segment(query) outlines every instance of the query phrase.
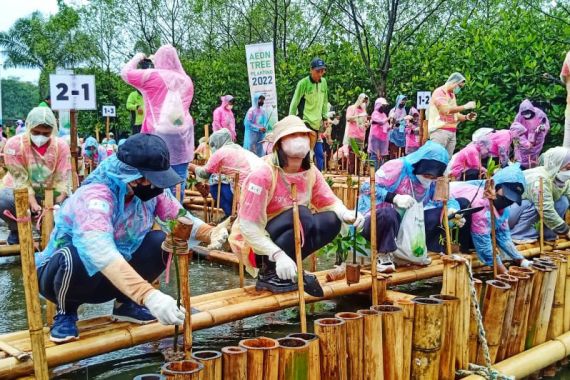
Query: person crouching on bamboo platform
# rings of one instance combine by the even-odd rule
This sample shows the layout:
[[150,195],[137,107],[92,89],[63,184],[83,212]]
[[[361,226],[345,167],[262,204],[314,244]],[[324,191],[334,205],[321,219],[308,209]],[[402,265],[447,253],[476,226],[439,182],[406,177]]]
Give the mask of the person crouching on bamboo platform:
[[[274,293],[293,291],[298,288],[294,280],[297,275],[297,266],[295,262],[295,242],[293,228],[293,218],[291,185],[296,184],[302,235],[302,257],[306,258],[333,240],[340,231],[342,223],[353,223],[358,230],[364,222],[363,216],[347,209],[340,200],[335,196],[319,171],[311,162],[310,153],[311,139],[315,137],[298,116],[287,116],[275,124],[273,134],[273,153],[264,158],[265,164],[251,171],[243,186],[238,217],[233,225],[229,241],[234,253],[242,255],[249,273],[255,276],[259,270],[259,277],[256,286],[256,290],[268,290]],[[314,295],[323,294],[316,277],[305,275],[305,292]]]
[[[209,187],[212,196],[217,202],[217,181],[222,180],[220,191],[220,206],[227,216],[232,215],[233,196],[233,181],[235,174],[239,174],[239,185],[241,186],[252,169],[263,164],[263,160],[254,153],[233,142],[230,131],[226,129],[222,129],[213,133],[209,139],[209,143],[212,154],[205,166],[198,166],[191,163],[188,169],[195,174],[198,181],[202,182],[207,180],[216,175],[215,185]],[[223,175],[221,180],[219,174]]]
[[[491,230],[490,205],[489,201],[485,196],[485,180],[458,182],[450,182],[450,194],[459,204],[461,209],[481,207],[481,210],[465,217],[464,225],[459,230],[459,240],[462,252],[468,252],[470,248],[475,248],[478,258],[485,265],[493,267],[493,249],[491,237]],[[525,187],[525,178],[519,164],[517,163],[500,170],[493,177],[496,194],[496,199],[492,201],[495,209],[495,220],[496,242],[501,251],[518,266],[529,267],[531,263],[520,254],[512,241],[508,222],[509,216],[509,210],[508,206],[514,203],[520,204]],[[497,266],[499,274],[508,271],[503,264],[501,258],[497,256]]]
[[15,206],[13,189],[20,188],[27,188],[30,208],[33,214],[39,214],[42,210],[41,203],[44,197],[44,189],[52,188],[54,192],[56,205],[62,203],[68,195],[68,182],[71,177],[70,150],[64,139],[58,137],[57,124],[56,118],[49,107],[36,107],[31,110],[26,119],[26,128],[24,132],[11,138],[7,141],[3,151],[6,166],[8,173],[2,180],[0,195],[0,216],[8,225],[10,232],[7,240],[8,244],[19,244],[19,238],[17,228],[17,223],[11,216],[15,215]]
[[[77,339],[79,334],[76,324],[78,307],[85,303],[103,303],[114,299],[113,317],[118,320],[140,323],[147,323],[156,320],[166,325],[178,325],[183,323],[184,313],[173,298],[153,288],[151,284],[166,268],[169,255],[162,251],[161,245],[166,236],[164,232],[151,230],[156,217],[163,221],[176,219],[182,207],[168,189],[184,180],[171,169],[167,145],[159,136],[147,134],[137,134],[128,138],[119,148],[117,154],[105,159],[62,206],[55,216],[55,226],[46,249],[36,257],[40,294],[57,305],[57,311],[50,334],[50,340],[59,343]],[[226,230],[212,227],[186,212],[185,216],[193,221],[192,239],[220,246],[228,235]]]
[[[375,174],[376,190],[377,248],[379,252],[377,266],[379,272],[389,273],[395,271],[394,256],[397,250],[396,239],[401,226],[402,219],[407,210],[418,202],[422,202],[424,206],[424,219],[427,247],[428,251],[441,252],[443,248],[439,242],[441,234],[441,202],[434,202],[435,180],[443,175],[449,160],[449,156],[446,149],[439,144],[432,141],[428,141],[416,151],[404,157],[388,161],[379,168]],[[358,205],[358,210],[366,215],[363,232],[363,236],[369,241],[371,237],[370,204],[370,183],[365,183],[361,187]],[[451,212],[459,208],[457,202],[449,201],[448,206]],[[416,264],[430,264],[429,258],[425,257],[425,261],[417,261]],[[398,259],[407,261],[405,256],[398,255]]]

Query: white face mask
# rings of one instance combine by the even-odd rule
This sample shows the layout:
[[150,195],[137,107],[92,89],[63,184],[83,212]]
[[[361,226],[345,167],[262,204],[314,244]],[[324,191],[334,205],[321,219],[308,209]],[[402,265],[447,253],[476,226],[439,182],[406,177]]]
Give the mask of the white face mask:
[[232,104],[228,104],[227,108],[228,110],[232,110],[233,109],[233,105]]
[[564,183],[569,180],[570,180],[570,170],[566,170],[564,171],[560,171],[556,176],[556,178],[560,181]]
[[427,189],[428,188],[429,188],[434,181],[436,180],[428,178],[422,175],[416,175],[417,178],[423,187]]
[[297,137],[287,138],[282,141],[281,145],[284,152],[288,157],[297,158],[303,158],[309,153],[310,149],[310,142],[308,136],[299,136]]
[[31,138],[32,143],[38,147],[40,147],[46,144],[50,139],[50,137],[48,137],[41,135],[30,135],[30,140]]

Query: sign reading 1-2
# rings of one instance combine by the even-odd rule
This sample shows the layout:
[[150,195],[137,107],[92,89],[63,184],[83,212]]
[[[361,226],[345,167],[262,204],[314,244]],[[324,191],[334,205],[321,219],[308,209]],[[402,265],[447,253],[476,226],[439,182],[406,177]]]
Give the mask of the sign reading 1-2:
[[50,77],[50,88],[51,108],[54,110],[96,110],[95,82],[95,77],[91,75],[52,74]]
[[417,102],[416,102],[418,111],[419,110],[424,109],[428,109],[431,98],[431,92],[429,91],[418,91],[417,94]]

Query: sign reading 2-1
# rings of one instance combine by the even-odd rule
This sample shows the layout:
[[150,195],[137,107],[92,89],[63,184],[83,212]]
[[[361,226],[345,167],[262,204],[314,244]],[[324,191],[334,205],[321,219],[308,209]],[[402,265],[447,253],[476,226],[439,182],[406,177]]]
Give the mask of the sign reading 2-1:
[[54,110],[96,110],[95,76],[90,75],[50,74],[50,88],[51,108]]

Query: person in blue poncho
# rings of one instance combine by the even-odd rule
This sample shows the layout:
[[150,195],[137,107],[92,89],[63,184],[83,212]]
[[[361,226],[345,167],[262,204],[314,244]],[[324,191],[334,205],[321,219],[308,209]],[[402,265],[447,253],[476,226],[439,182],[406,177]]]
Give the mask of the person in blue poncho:
[[262,140],[264,139],[269,119],[267,114],[263,107],[264,105],[265,97],[260,93],[255,93],[253,97],[253,106],[248,111],[244,119],[245,130],[243,147],[260,157],[264,155]]

